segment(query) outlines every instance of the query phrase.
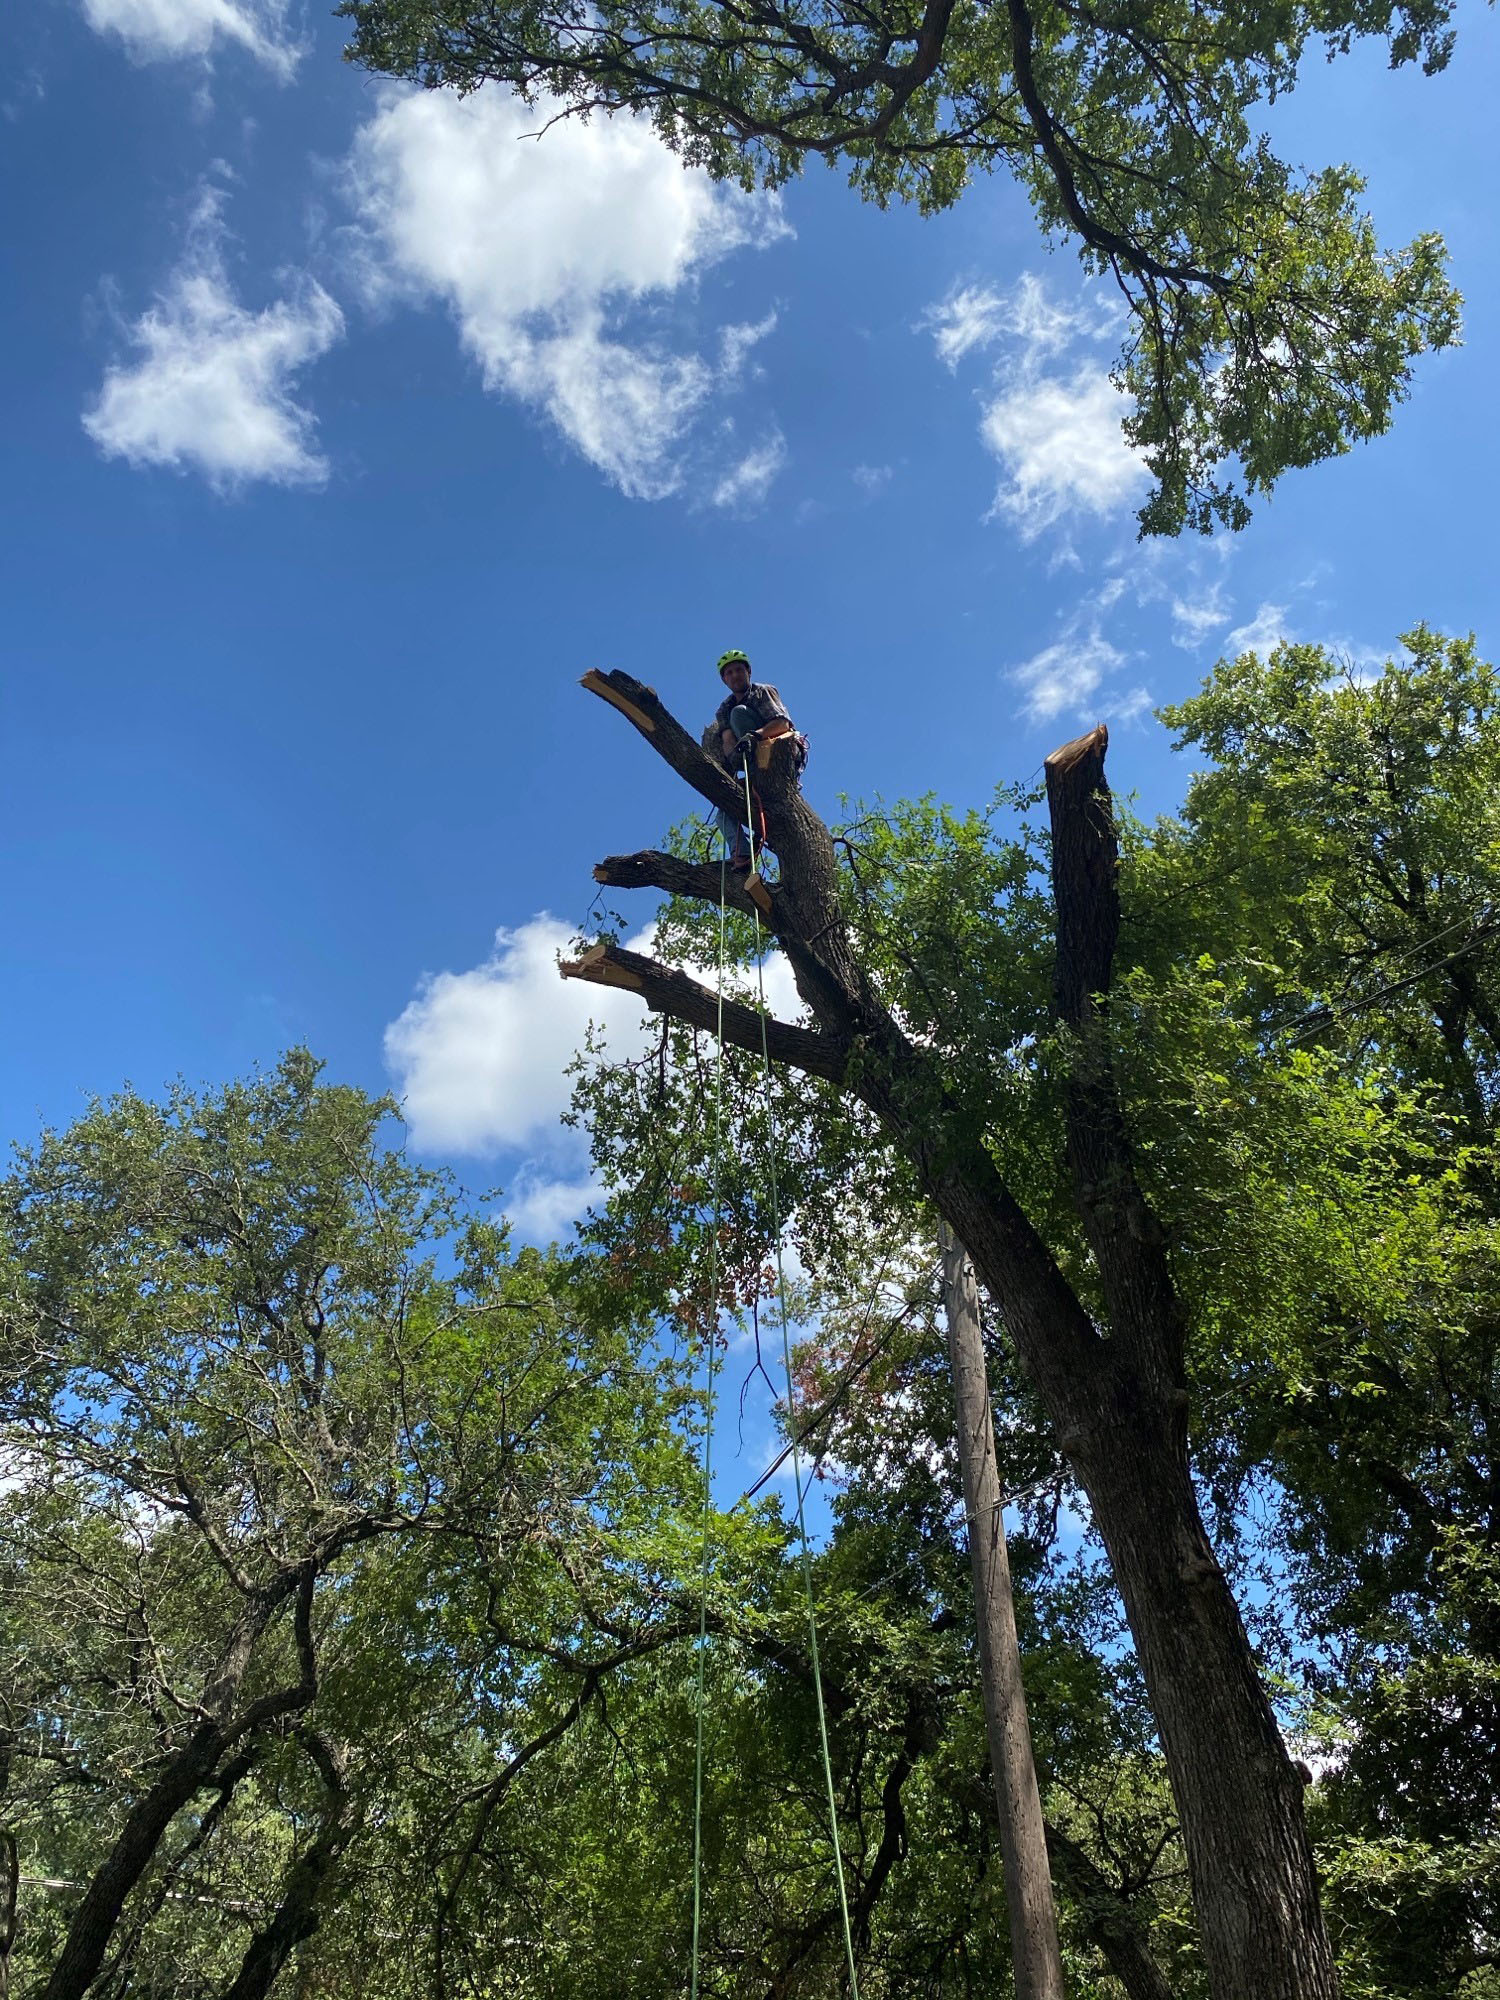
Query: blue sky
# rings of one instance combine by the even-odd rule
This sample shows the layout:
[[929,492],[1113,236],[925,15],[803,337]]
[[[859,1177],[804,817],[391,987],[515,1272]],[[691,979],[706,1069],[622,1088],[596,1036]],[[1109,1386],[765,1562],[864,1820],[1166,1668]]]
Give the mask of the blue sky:
[[506,1183],[523,1228],[546,1233],[575,1202],[582,1162],[557,1127],[562,1067],[593,996],[556,983],[555,947],[587,911],[596,856],[649,843],[684,804],[672,780],[575,682],[588,666],[626,666],[696,722],[717,700],[716,654],[744,645],[813,738],[810,794],[924,792],[976,802],[1101,715],[1112,723],[1114,781],[1154,810],[1179,798],[1184,776],[1149,708],[1191,689],[1220,651],[1287,633],[1374,656],[1418,617],[1498,643],[1492,468],[1500,394],[1500,293],[1493,140],[1500,20],[1468,5],[1448,75],[1388,74],[1376,49],[1310,72],[1271,120],[1281,150],[1310,165],[1357,160],[1384,241],[1442,230],[1468,301],[1465,347],[1423,363],[1391,437],[1288,481],[1236,540],[1138,546],[1131,517],[1144,492],[1105,379],[1116,331],[1068,252],[1049,255],[1009,186],[984,184],[941,219],[869,209],[821,167],[775,202],[714,189],[625,122],[549,132],[497,91],[464,102],[384,88],[340,63],[340,23],[278,0],[34,0],[0,22],[0,134],[5,180],[3,585],[7,1012],[0,1123],[20,1141],[127,1081],[221,1080],[304,1040],[340,1078],[406,1094],[414,1147],[479,1184]]

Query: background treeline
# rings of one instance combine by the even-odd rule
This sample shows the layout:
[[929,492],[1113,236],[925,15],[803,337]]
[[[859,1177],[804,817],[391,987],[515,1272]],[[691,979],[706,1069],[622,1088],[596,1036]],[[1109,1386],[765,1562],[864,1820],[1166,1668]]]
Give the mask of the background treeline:
[[[874,1999],[1009,1991],[1005,1907],[976,1678],[932,1221],[899,1161],[845,1096],[726,1056],[733,1125],[713,1258],[712,1039],[666,1021],[636,1050],[595,1052],[578,1093],[609,1196],[569,1255],[513,1250],[491,1212],[403,1156],[391,1105],[324,1082],[307,1055],[226,1090],[114,1099],[18,1156],[3,1189],[0,1961],[11,1992],[63,1996],[654,1996],[687,1989],[701,1511],[696,1348],[720,1307],[743,1318],[768,1289],[770,1109],[799,1269],[800,1387],[835,1509],[815,1570],[831,1739],[863,1990]],[[1373,2000],[1478,2000],[1500,1992],[1500,1457],[1500,1157],[1500,685],[1471,646],[1418,629],[1381,676],[1357,678],[1316,647],[1228,663],[1167,719],[1198,762],[1181,819],[1122,827],[1124,917],[1108,1031],[1143,1176],[1189,1310],[1192,1448],[1201,1494],[1308,1788],[1309,1817],[1346,1992]],[[995,1324],[989,1344],[1002,1475],[1020,1510],[1012,1554],[1064,1947],[1076,1993],[1193,2000],[1205,1991],[1169,1790],[1118,1603],[1061,1451]],[[923,802],[853,811],[840,836],[846,916],[890,1006],[965,1082],[967,1112],[1081,1295],[1094,1285],[1063,1164],[1045,843],[1023,794],[974,814]],[[772,1487],[711,1521],[703,1993],[760,1997],[834,1993],[841,1963],[796,1552]],[[660,949],[712,961],[714,916],[669,905]]]

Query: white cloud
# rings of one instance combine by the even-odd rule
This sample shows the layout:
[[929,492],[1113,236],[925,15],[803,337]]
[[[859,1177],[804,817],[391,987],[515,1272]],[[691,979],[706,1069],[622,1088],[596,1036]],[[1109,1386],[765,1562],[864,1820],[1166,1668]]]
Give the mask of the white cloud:
[[529,1162],[514,1174],[503,1214],[521,1240],[543,1246],[564,1239],[586,1210],[603,1196],[602,1186],[594,1177],[555,1177]]
[[1092,353],[1077,358],[1066,373],[1053,366],[1071,350],[1110,336],[1117,330],[1119,314],[1099,293],[1085,292],[1071,302],[1056,301],[1036,273],[1025,273],[1009,291],[978,285],[959,286],[927,313],[919,324],[932,333],[939,358],[953,370],[968,353],[1004,340],[1009,348],[994,372],[994,393],[983,406],[980,437],[1001,462],[1002,474],[992,512],[1010,519],[1028,542],[1073,512],[1107,516],[1136,501],[1148,477],[1144,465],[1122,437],[1121,425],[1131,406]]
[[1134,502],[1147,481],[1145,467],[1123,438],[1120,427],[1129,405],[1099,364],[1082,361],[1068,378],[1038,375],[1024,368],[1008,381],[984,412],[980,434],[1001,463],[1003,476],[995,497],[994,511],[1011,519],[1028,542],[1072,511],[1107,516]]
[[1126,695],[1108,701],[1105,708],[1109,718],[1119,726],[1136,721],[1151,711],[1153,700],[1149,690],[1143,686],[1136,686]]
[[1292,636],[1287,623],[1288,607],[1264,601],[1250,620],[1226,633],[1223,645],[1224,654],[1232,658],[1250,650],[1266,656],[1279,644],[1291,642]]
[[287,0],[82,0],[84,15],[96,33],[118,35],[136,61],[208,58],[219,43],[233,44],[247,51],[281,80],[289,81],[306,49],[289,35]]
[[729,381],[739,376],[751,351],[775,330],[779,319],[777,311],[773,309],[759,321],[730,324],[720,330],[721,373]]
[[1227,623],[1233,611],[1225,601],[1225,586],[1220,578],[1199,589],[1197,593],[1177,593],[1172,596],[1170,606],[1173,629],[1173,642],[1186,650],[1196,650],[1206,642],[1212,634]]
[[[539,1167],[534,1157],[516,1182],[515,1199],[522,1214],[550,1213],[559,1158],[565,1168],[561,1179],[577,1187],[578,1140],[559,1123],[570,1103],[572,1083],[567,1072],[592,1020],[614,1041],[633,1037],[649,1015],[640,1000],[627,991],[560,979],[557,960],[568,951],[574,935],[568,926],[544,911],[514,929],[499,929],[490,958],[467,971],[432,974],[384,1035],[384,1055],[402,1101],[413,1144],[420,1151],[483,1156],[505,1149],[529,1153],[552,1164]],[[795,1019],[802,1008],[790,967],[778,952],[765,966],[766,1005],[783,1019]],[[628,940],[631,949],[652,950],[650,930]],[[713,968],[691,967],[698,976],[712,980]],[[736,989],[752,997],[741,974]]]
[[893,469],[890,465],[872,466],[862,464],[854,468],[851,475],[854,482],[867,497],[873,498],[885,489],[893,477]]
[[624,114],[558,121],[539,138],[556,108],[545,100],[530,109],[505,90],[489,89],[469,96],[386,88],[348,156],[345,182],[360,222],[363,277],[371,297],[444,302],[490,389],[510,394],[546,414],[570,442],[629,496],[657,499],[683,484],[682,450],[694,420],[714,390],[740,373],[748,349],[769,332],[775,318],[722,330],[720,365],[670,346],[658,329],[627,338],[627,319],[680,294],[730,251],[787,234],[775,201],[716,186],[703,172],[685,168],[644,120]]
[[1018,344],[1021,366],[1032,368],[1081,339],[1093,341],[1116,330],[1120,314],[1094,294],[1085,293],[1071,304],[1060,303],[1051,296],[1039,275],[1027,271],[1008,292],[986,285],[958,285],[919,319],[919,327],[932,333],[939,358],[952,369],[970,352],[1005,338]]
[[385,1060],[395,1077],[414,1144],[419,1150],[482,1155],[504,1148],[523,1149],[553,1140],[572,1091],[566,1069],[583,1042],[590,1018],[610,1029],[627,1027],[642,1017],[641,1003],[625,992],[560,980],[557,961],[574,936],[569,927],[544,912],[514,930],[498,930],[491,958],[468,971],[433,974],[384,1035]]
[[944,300],[928,309],[918,324],[932,333],[939,358],[952,370],[972,350],[989,345],[1009,329],[1009,316],[1006,296],[992,286],[956,286]]
[[1032,722],[1047,722],[1065,710],[1081,710],[1106,677],[1125,663],[1126,655],[1105,638],[1096,625],[1090,632],[1067,634],[1010,671],[1009,678],[1022,690],[1024,713]]
[[314,418],[291,395],[297,373],[329,350],[343,334],[343,314],[328,293],[306,274],[293,274],[288,296],[256,313],[235,298],[223,261],[222,195],[205,188],[191,225],[185,255],[154,304],[127,330],[135,361],[108,367],[99,396],[83,416],[84,428],[106,454],[123,457],[134,466],[160,465],[203,472],[216,487],[229,488],[258,479],[286,485],[319,484],[327,477],[327,463],[313,448]]
[[784,437],[778,429],[723,475],[715,486],[711,495],[712,504],[721,508],[749,508],[763,504],[772,483],[784,465],[787,456]]
[[1151,708],[1153,698],[1147,687],[1120,688],[1111,679],[1137,655],[1122,649],[1105,635],[1105,620],[1128,596],[1142,597],[1140,578],[1116,573],[1078,600],[1063,621],[1057,639],[1006,672],[1005,677],[1022,692],[1022,712],[1031,723],[1047,723],[1066,712],[1087,723],[1105,717],[1118,725],[1134,721]]

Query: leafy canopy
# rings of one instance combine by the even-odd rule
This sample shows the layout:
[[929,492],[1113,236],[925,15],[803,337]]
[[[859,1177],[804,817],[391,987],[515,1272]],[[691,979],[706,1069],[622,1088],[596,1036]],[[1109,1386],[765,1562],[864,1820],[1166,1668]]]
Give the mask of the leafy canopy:
[[1026,192],[1047,238],[1075,242],[1086,271],[1119,289],[1128,320],[1114,380],[1134,400],[1124,428],[1158,483],[1139,515],[1143,534],[1245,523],[1248,493],[1267,492],[1287,469],[1317,462],[1387,430],[1417,353],[1455,341],[1459,309],[1439,237],[1425,233],[1400,252],[1383,252],[1358,202],[1364,182],[1349,165],[1302,174],[1277,157],[1262,131],[1264,108],[1293,86],[1310,45],[1338,54],[1366,35],[1387,38],[1392,62],[1441,69],[1452,49],[1449,0],[1264,0],[1253,6],[1180,0],[1011,0],[993,7],[962,0],[579,0],[346,0],[337,11],[355,24],[348,57],[374,72],[467,92],[488,81],[509,84],[545,115],[640,112],[687,161],[746,186],[784,184],[812,154],[841,162],[866,198],[914,200],[927,213],[952,205],[977,171],[1009,171]]

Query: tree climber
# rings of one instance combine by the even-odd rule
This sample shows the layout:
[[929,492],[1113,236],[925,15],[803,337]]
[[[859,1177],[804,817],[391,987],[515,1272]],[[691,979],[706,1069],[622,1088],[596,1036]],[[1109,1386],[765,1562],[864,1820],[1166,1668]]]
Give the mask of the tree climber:
[[[774,685],[754,682],[750,662],[745,653],[734,648],[720,656],[716,667],[728,691],[705,735],[705,747],[716,751],[727,769],[738,775],[753,752],[756,741],[797,733]],[[753,857],[745,838],[744,818],[720,809],[717,817],[733,869],[749,871]],[[799,766],[805,759],[805,739],[798,739]],[[756,836],[763,844],[763,827]]]

